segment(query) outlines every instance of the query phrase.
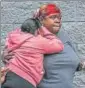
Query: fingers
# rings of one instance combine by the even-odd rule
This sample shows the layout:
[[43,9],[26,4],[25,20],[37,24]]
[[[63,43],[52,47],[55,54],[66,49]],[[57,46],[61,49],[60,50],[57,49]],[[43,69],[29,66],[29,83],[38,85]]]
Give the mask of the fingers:
[[1,72],[2,74],[8,71],[8,68],[4,67],[1,67]]
[[85,70],[85,59],[82,59],[80,63],[80,66],[81,70]]
[[5,76],[8,71],[8,68],[1,68],[1,78]]
[[8,63],[8,62],[12,57],[13,55],[14,57],[14,53],[12,52],[8,52],[8,50],[4,50],[2,54],[2,60],[4,63]]
[[5,60],[10,60],[11,59],[13,55],[8,54],[8,56],[7,54],[4,58],[4,60],[7,59]]
[[5,79],[5,76],[8,70],[8,68],[4,67],[2,67],[0,68],[1,72],[1,79],[0,83],[3,83]]
[[85,60],[84,60],[80,63],[82,64],[82,68],[85,69]]
[[1,77],[0,83],[2,84],[5,80],[5,76]]

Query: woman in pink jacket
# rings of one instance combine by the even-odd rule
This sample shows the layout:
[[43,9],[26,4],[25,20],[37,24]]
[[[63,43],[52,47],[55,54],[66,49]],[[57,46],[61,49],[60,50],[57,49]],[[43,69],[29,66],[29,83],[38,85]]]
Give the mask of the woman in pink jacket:
[[[58,39],[54,33],[59,30],[49,30],[45,28],[47,27],[41,26],[41,27],[37,29],[38,28],[34,29],[31,29],[31,24],[29,23],[34,22],[34,27],[36,23],[37,24],[38,19],[37,21],[33,19],[29,19],[27,23],[28,23],[28,29],[23,28],[19,29],[17,29],[9,33],[7,38],[6,41],[6,46],[8,50],[14,53],[14,55],[12,59],[8,61],[10,62],[7,64],[6,65],[9,70],[6,75],[6,79],[4,83],[3,83],[1,88],[36,88],[36,85],[38,85],[42,78],[44,73],[43,64],[43,60],[44,54],[47,54],[58,53],[62,51],[64,47],[62,42]],[[55,14],[59,11],[56,9],[51,13]],[[55,23],[57,19],[58,20],[56,17],[55,21]],[[50,14],[49,12],[48,17]]]

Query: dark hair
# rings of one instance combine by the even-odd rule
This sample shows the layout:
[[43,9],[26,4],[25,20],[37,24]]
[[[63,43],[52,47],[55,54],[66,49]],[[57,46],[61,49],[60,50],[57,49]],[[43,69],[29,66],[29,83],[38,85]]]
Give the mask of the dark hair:
[[37,19],[30,18],[26,20],[22,23],[21,27],[21,31],[26,32],[33,34],[34,34],[37,29],[41,27],[41,25],[40,21],[36,18]]

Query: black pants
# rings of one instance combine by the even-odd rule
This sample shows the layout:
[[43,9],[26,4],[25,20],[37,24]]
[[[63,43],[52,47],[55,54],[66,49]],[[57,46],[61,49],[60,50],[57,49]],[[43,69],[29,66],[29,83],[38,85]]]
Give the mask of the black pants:
[[6,80],[5,81],[1,86],[1,88],[35,88],[32,84],[20,77],[14,73],[12,72],[8,72],[6,76]]

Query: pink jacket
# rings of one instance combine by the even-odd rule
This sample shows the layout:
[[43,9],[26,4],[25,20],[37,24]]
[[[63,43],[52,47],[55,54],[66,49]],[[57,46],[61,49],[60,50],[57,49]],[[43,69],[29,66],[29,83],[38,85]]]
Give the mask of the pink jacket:
[[9,34],[7,38],[6,43],[7,48],[13,52],[14,54],[13,60],[12,58],[7,65],[10,70],[18,75],[31,83],[35,86],[39,83],[43,76],[44,71],[43,68],[43,62],[44,54],[58,53],[58,52],[62,51],[64,47],[61,41],[53,34],[48,31],[46,30],[48,29],[43,28],[44,32],[45,30],[44,37],[42,37],[42,36],[38,34],[39,35],[33,36],[32,34],[21,32],[21,30],[19,29],[17,29],[13,31],[10,33]]

